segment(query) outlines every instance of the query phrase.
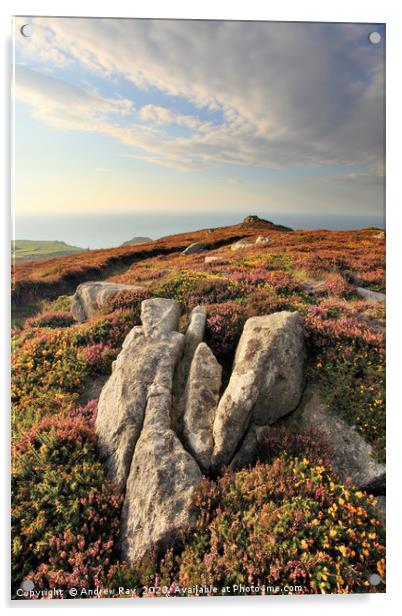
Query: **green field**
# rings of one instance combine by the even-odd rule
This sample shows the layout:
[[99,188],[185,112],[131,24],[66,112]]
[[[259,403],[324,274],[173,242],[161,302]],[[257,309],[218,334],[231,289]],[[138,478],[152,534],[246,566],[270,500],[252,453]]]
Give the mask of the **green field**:
[[26,240],[12,240],[11,247],[12,257],[16,260],[42,259],[82,252],[85,250],[79,247],[69,245],[62,241],[52,240],[54,241]]

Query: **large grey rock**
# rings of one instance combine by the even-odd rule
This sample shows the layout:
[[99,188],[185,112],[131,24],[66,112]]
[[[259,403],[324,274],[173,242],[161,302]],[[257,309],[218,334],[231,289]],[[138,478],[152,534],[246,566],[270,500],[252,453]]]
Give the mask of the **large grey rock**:
[[179,400],[184,391],[190,368],[191,363],[196,349],[200,342],[202,342],[204,336],[206,320],[206,309],[202,306],[196,306],[191,312],[189,322],[185,335],[183,353],[181,358],[178,364],[174,380],[174,394],[177,400]]
[[140,327],[134,327],[125,339],[122,350],[114,363],[112,374],[103,389],[99,400],[96,428],[101,456],[104,458],[109,477],[116,481],[120,488],[124,489],[136,443],[141,433],[146,405],[153,392],[161,388],[169,391],[169,401],[171,397],[171,377],[183,347],[184,336],[176,332],[171,332],[148,339]]
[[145,299],[141,305],[141,317],[142,325],[145,336],[152,337],[159,336],[162,334],[177,330],[180,316],[180,311],[179,304],[174,300],[161,298]]
[[188,246],[183,250],[182,254],[187,255],[203,252],[207,249],[206,248],[202,243],[194,242]]
[[106,303],[112,299],[122,291],[129,291],[144,290],[141,286],[104,282],[85,282],[78,286],[73,297],[71,312],[74,319],[80,323],[91,317],[97,312],[101,310],[105,307]]
[[163,380],[156,380],[150,389],[141,436],[136,445],[126,486],[126,492],[121,517],[121,551],[123,560],[132,564],[153,548],[164,549],[175,542],[181,532],[195,524],[197,516],[192,503],[194,491],[203,477],[196,462],[185,449],[170,426],[170,413],[173,370],[171,365],[164,367]]
[[247,429],[251,418],[256,425],[265,425],[270,424],[295,409],[301,397],[303,386],[304,338],[301,319],[298,312],[279,312],[271,315],[251,318],[246,323],[236,352],[232,374],[228,385],[219,403],[214,422],[213,433],[215,443],[212,464],[215,470],[230,462],[237,447]]
[[386,300],[386,295],[383,293],[372,291],[368,289],[362,287],[356,286],[356,293],[361,297],[367,300],[368,301],[377,302],[381,302]]
[[321,433],[328,447],[335,471],[343,483],[349,478],[354,485],[374,493],[380,493],[385,491],[385,466],[374,459],[372,447],[367,443],[359,432],[330,410],[329,406],[321,399],[318,391],[313,389],[311,397],[304,407],[300,422],[300,428],[314,429]]
[[183,436],[184,445],[197,461],[204,473],[208,472],[214,445],[212,431],[215,414],[219,398],[221,382],[222,369],[209,347],[202,341],[196,349],[192,363],[184,395]]

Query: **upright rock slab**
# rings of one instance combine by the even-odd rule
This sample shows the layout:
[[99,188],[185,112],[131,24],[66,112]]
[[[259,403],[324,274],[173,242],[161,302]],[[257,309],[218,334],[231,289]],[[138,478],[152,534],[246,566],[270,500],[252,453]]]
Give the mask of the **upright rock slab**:
[[196,514],[192,505],[193,494],[202,477],[200,469],[190,454],[186,452],[174,432],[170,429],[160,430],[152,427],[144,428],[136,447],[126,488],[126,494],[121,516],[121,553],[123,560],[132,564],[153,548],[164,549],[174,542],[180,532],[195,524]]
[[173,374],[172,366],[159,364],[160,376],[150,388],[141,435],[136,445],[126,486],[126,493],[121,516],[121,548],[122,558],[130,563],[134,563],[152,549],[164,549],[176,540],[181,531],[189,528],[195,524],[196,514],[192,502],[193,494],[202,477],[199,467],[193,458],[185,449],[170,426],[171,393]]
[[208,472],[213,450],[213,436],[212,432],[214,419],[219,397],[221,382],[222,369],[209,347],[202,341],[198,346],[194,355],[184,395],[183,434],[184,445],[197,461],[204,473]]
[[295,409],[301,397],[303,386],[304,338],[301,319],[298,312],[279,312],[271,315],[251,318],[246,323],[236,352],[232,374],[228,385],[218,405],[213,428],[214,446],[212,465],[215,470],[230,462],[252,418],[254,425],[267,425]]
[[183,393],[185,388],[192,360],[195,352],[198,346],[203,339],[205,330],[206,318],[206,309],[202,306],[196,306],[191,312],[188,326],[185,335],[183,353],[178,365],[177,368],[174,381],[174,394],[177,400],[179,400]]
[[143,290],[143,287],[139,286],[96,281],[94,282],[86,282],[79,285],[73,297],[71,312],[74,319],[79,322],[83,322],[91,317],[105,306],[107,302],[123,291],[132,291]]
[[157,338],[147,338],[140,327],[135,327],[129,334],[117,359],[114,364],[112,374],[103,389],[99,401],[96,428],[101,456],[104,458],[109,477],[117,482],[120,489],[124,489],[136,443],[141,433],[145,411],[151,388],[166,387],[166,380],[173,371],[183,346],[183,335],[176,332],[169,332]]

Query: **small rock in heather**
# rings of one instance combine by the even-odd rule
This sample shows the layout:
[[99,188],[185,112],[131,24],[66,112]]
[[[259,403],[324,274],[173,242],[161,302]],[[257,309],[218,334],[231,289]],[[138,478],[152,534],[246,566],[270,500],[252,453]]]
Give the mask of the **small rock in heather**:
[[256,245],[262,245],[271,243],[271,239],[265,236],[258,236],[255,242]]
[[98,400],[100,396],[102,390],[105,384],[109,377],[109,375],[101,374],[99,375],[92,376],[85,380],[83,390],[78,399],[79,404],[83,405],[87,404],[90,400]]
[[318,296],[323,295],[328,293],[325,281],[310,279],[308,279],[301,283],[300,284],[300,288],[303,292],[314,296]]
[[367,301],[378,302],[382,302],[386,300],[386,295],[383,293],[372,291],[368,289],[361,287],[357,286],[356,289],[356,293],[361,297],[367,300]]
[[206,256],[204,260],[205,263],[207,264],[212,263],[219,260],[219,257],[217,256]]
[[251,247],[253,246],[252,242],[246,239],[242,239],[231,245],[231,250],[234,251],[235,251]]
[[238,450],[235,454],[230,464],[230,469],[236,472],[246,467],[255,463],[258,445],[257,434],[254,424],[251,424],[248,429]]

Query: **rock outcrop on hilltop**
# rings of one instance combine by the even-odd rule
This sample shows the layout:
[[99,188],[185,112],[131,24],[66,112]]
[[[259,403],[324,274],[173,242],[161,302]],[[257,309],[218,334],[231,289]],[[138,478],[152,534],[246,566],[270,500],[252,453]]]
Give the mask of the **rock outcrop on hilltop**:
[[83,322],[91,317],[105,306],[107,302],[123,291],[130,291],[143,290],[143,287],[139,286],[105,282],[92,281],[79,284],[73,297],[71,312],[74,319],[79,322]]
[[262,230],[264,229],[269,230],[286,231],[292,231],[292,228],[282,225],[276,224],[270,221],[263,219],[256,215],[250,215],[245,217],[243,221],[239,226],[243,228],[258,228]]
[[[196,512],[193,507],[193,496],[204,475],[217,476],[226,465],[234,471],[255,462],[259,445],[267,431],[274,430],[276,421],[292,412],[299,404],[303,391],[305,350],[302,320],[298,312],[280,312],[247,320],[237,348],[231,376],[225,391],[221,394],[222,369],[211,350],[203,340],[206,317],[205,309],[199,305],[191,312],[187,333],[178,333],[180,311],[178,303],[169,299],[156,298],[142,301],[142,326],[133,328],[127,336],[100,396],[96,424],[100,453],[111,479],[117,482],[125,497],[121,517],[121,558],[133,564],[151,549],[162,550],[175,543],[182,533],[191,529],[196,523]],[[362,439],[337,419],[329,417],[325,409],[314,403],[304,409],[301,426],[318,428],[336,445],[335,458],[339,472],[350,475],[360,485],[383,485],[383,466],[368,462],[369,452]],[[351,438],[356,445],[356,454],[350,452],[347,441]]]

